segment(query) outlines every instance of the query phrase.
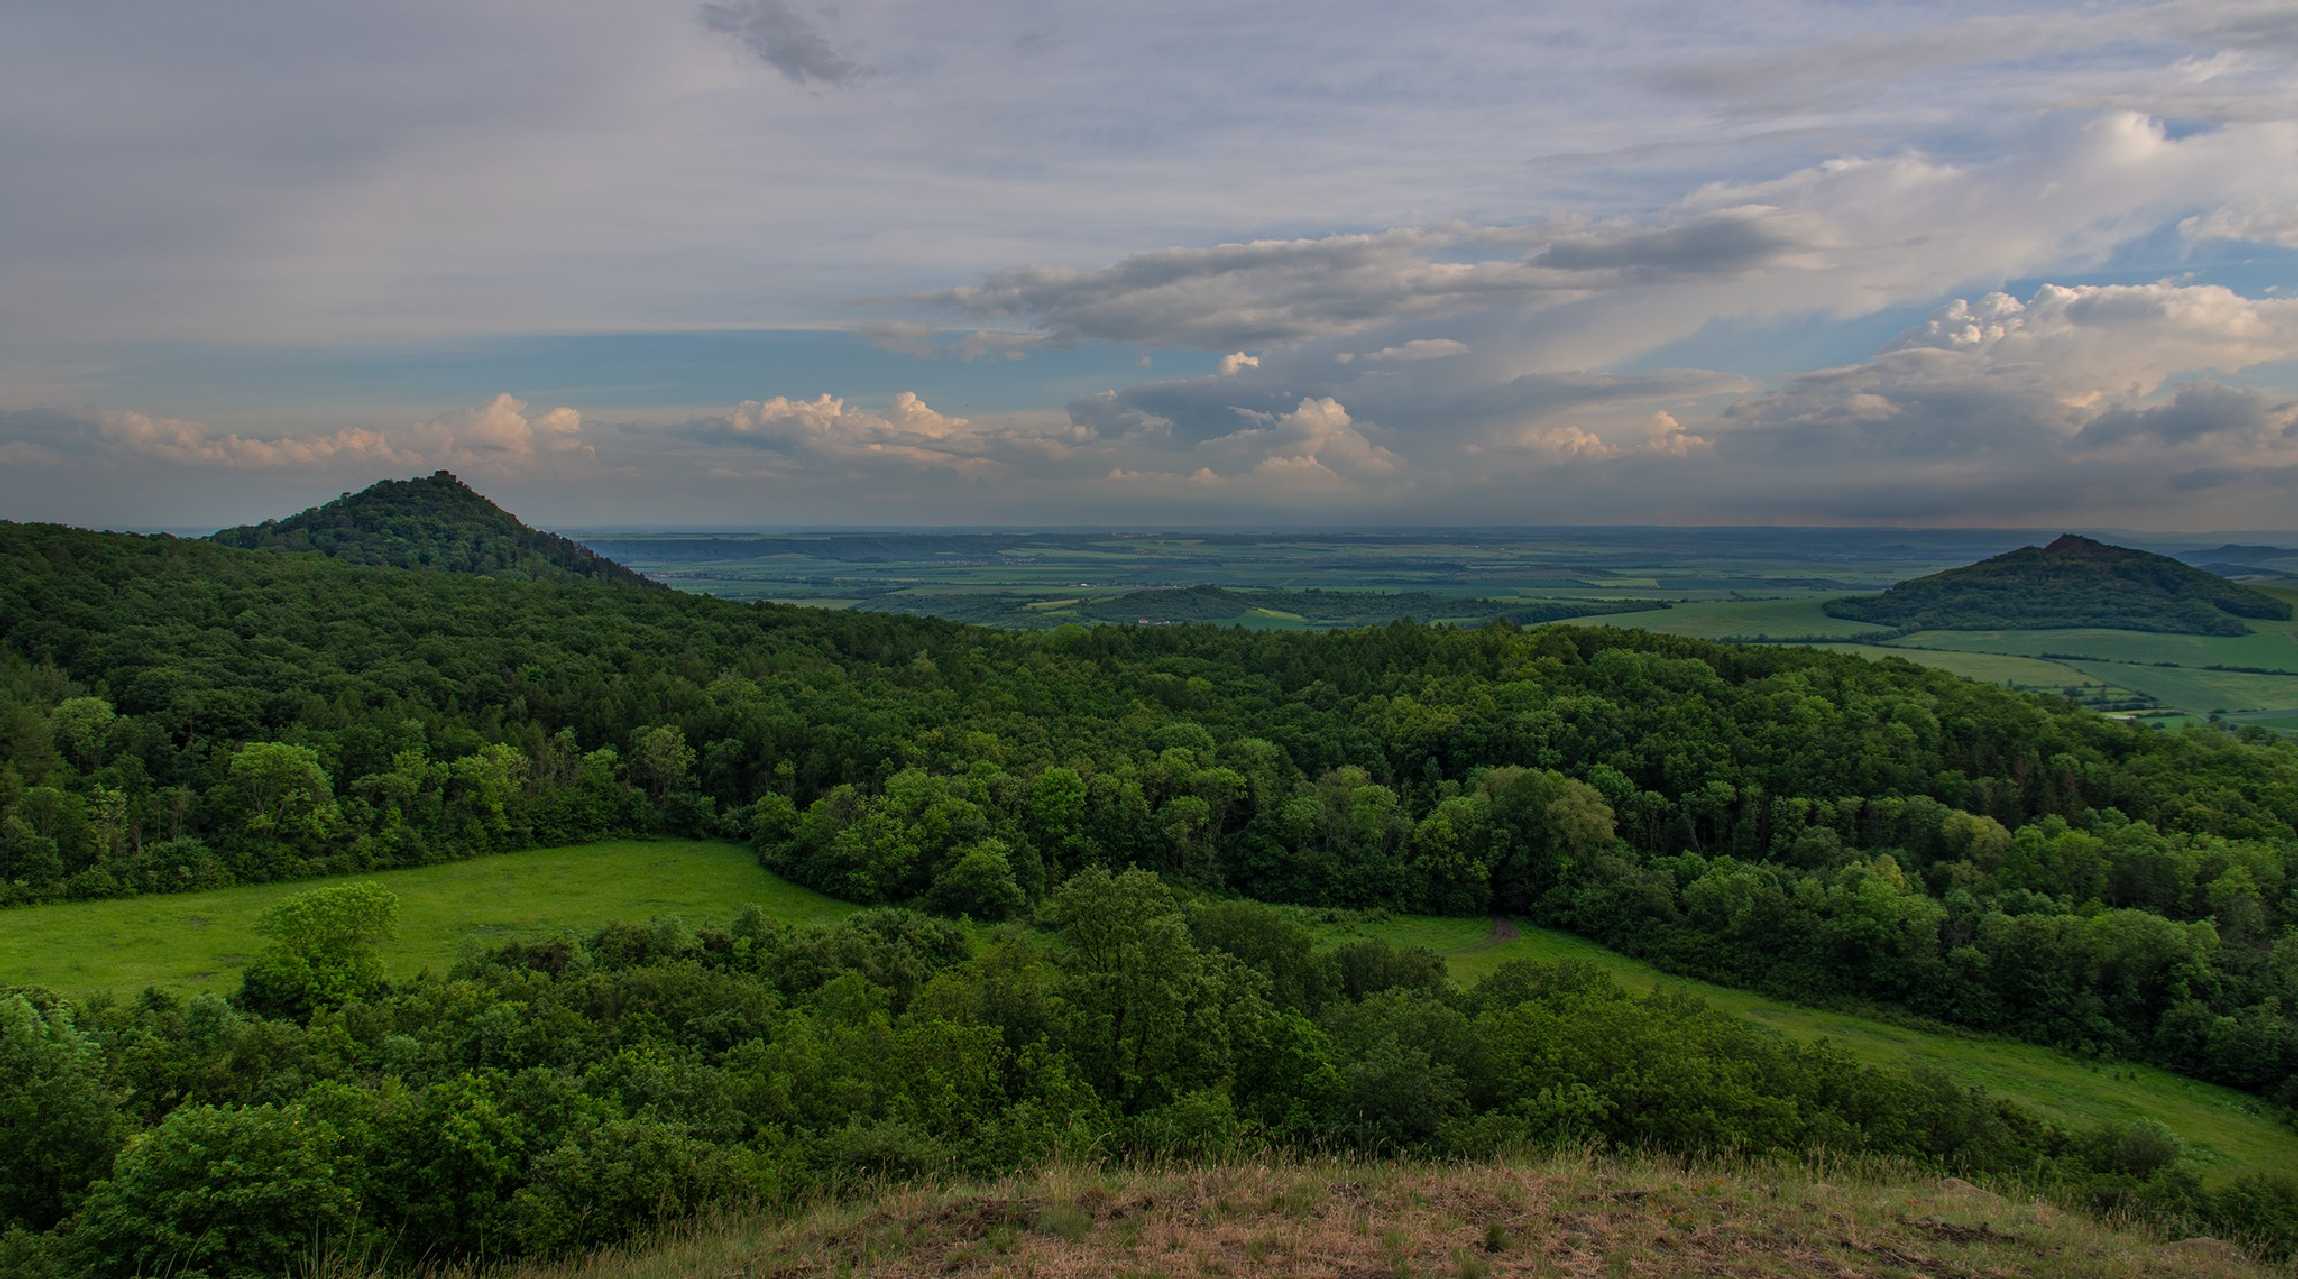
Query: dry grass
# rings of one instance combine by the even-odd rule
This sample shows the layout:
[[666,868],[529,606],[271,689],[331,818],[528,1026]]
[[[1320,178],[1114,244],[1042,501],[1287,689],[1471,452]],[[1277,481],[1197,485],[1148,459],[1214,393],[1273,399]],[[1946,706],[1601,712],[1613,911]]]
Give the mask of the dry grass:
[[1353,1279],[1480,1279],[1487,1276],[2101,1276],[2237,1276],[2274,1274],[2212,1240],[2167,1242],[2034,1202],[2013,1201],[1953,1180],[1890,1180],[1851,1169],[1758,1165],[1736,1168],[1568,1157],[1528,1162],[1455,1165],[1310,1162],[1138,1171],[1062,1167],[996,1182],[907,1189],[789,1216],[734,1216],[684,1226],[650,1245],[517,1272],[521,1279],[627,1279],[873,1276],[1159,1277],[1344,1276]]

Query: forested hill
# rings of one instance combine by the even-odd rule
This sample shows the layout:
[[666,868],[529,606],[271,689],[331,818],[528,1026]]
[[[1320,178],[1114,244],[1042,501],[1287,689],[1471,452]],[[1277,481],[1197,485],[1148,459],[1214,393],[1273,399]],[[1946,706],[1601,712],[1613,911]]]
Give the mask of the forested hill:
[[531,528],[445,470],[426,477],[380,483],[287,518],[218,531],[212,539],[232,548],[316,552],[353,563],[531,580],[573,578],[656,586],[639,574],[565,537]]
[[1971,565],[1901,583],[1879,595],[1838,600],[1825,605],[1829,615],[1906,629],[1961,629],[1965,630],[2099,628],[2236,636],[2247,632],[2243,619],[2287,620],[2293,615],[2289,603],[2164,556],[2113,546],[2070,534],[2041,547],[2024,547]]

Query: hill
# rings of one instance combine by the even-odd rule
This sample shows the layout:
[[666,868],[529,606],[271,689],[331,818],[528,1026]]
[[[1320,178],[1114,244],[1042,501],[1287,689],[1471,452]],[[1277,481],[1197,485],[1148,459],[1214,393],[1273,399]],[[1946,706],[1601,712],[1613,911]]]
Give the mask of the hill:
[[2288,620],[2293,614],[2289,604],[2166,556],[2110,545],[2069,534],[2043,547],[2022,548],[1961,568],[1903,582],[1878,595],[1834,600],[1824,606],[1830,616],[1913,630],[1969,630],[2101,628],[2230,636],[2248,633],[2244,619]]
[[383,482],[281,520],[221,530],[211,539],[226,546],[252,550],[313,551],[353,563],[531,580],[574,578],[652,586],[648,579],[565,537],[532,528],[472,489],[452,473],[443,470],[426,477]]
[[1834,1275],[2263,1276],[2277,1272],[2208,1237],[2170,1241],[1978,1189],[1956,1180],[1775,1163],[1691,1167],[1656,1161],[1553,1156],[1544,1159],[1432,1164],[1414,1161],[1226,1164],[1182,1170],[1110,1171],[1062,1167],[1004,1180],[899,1189],[789,1217],[731,1216],[675,1230],[653,1244],[603,1253],[579,1262],[508,1271],[508,1279],[631,1279],[667,1275],[884,1276],[1147,1275]]

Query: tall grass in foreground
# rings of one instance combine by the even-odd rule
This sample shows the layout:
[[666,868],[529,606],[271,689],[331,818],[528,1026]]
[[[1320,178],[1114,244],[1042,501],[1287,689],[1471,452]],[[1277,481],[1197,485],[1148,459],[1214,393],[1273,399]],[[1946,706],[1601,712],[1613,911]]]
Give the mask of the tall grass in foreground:
[[[682,1223],[646,1240],[578,1258],[503,1271],[513,1279],[667,1279],[692,1276],[986,1275],[1183,1277],[1318,1274],[1373,1276],[1877,1275],[2254,1276],[2290,1272],[2253,1262],[2223,1240],[2169,1239],[2140,1223],[2073,1212],[2027,1194],[2000,1194],[1894,1162],[1821,1156],[1802,1161],[1679,1160],[1569,1152],[1527,1158],[1453,1163],[1311,1159],[1120,1167],[1062,1164],[1005,1178],[865,1186],[845,1197],[780,1210],[726,1210]],[[318,1267],[317,1279],[381,1279],[386,1270],[341,1259]]]

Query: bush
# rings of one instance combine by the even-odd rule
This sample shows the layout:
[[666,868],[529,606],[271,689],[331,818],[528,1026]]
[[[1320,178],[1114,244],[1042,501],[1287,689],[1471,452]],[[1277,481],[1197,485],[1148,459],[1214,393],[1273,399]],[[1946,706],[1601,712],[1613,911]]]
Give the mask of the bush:
[[514,1196],[519,1241],[529,1253],[546,1256],[562,1255],[643,1234],[666,1222],[689,1216],[708,1204],[729,1202],[755,1192],[755,1177],[739,1154],[712,1146],[669,1124],[644,1120],[613,1120],[559,1147],[535,1162],[533,1182]]
[[205,1273],[221,1279],[272,1279],[329,1250],[359,1253],[357,1194],[329,1154],[333,1131],[293,1108],[200,1106],[182,1107],[120,1155],[111,1178],[95,1186],[77,1219],[69,1245],[84,1274],[125,1276]]

